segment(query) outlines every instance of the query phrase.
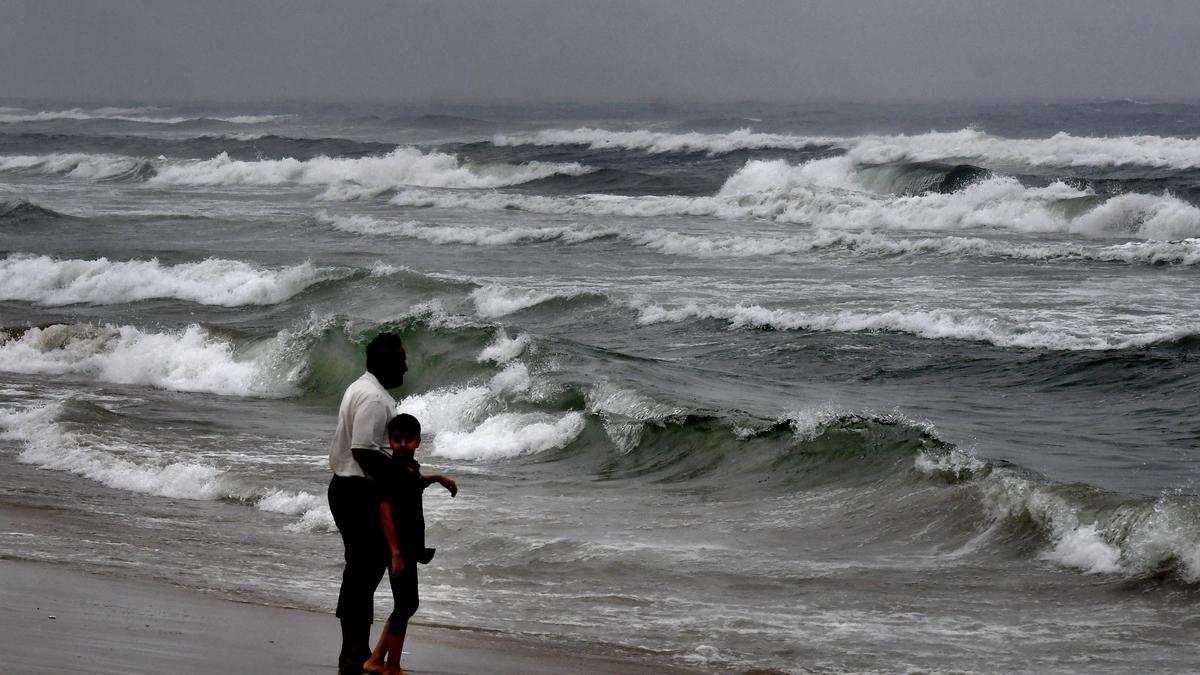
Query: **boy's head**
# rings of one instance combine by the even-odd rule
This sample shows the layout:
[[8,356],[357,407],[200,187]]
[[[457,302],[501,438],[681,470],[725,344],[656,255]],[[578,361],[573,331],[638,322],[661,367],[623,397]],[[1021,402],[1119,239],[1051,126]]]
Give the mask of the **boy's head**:
[[421,425],[416,418],[408,414],[398,414],[389,421],[387,427],[390,447],[393,451],[393,456],[398,455],[411,457],[419,446],[421,441]]

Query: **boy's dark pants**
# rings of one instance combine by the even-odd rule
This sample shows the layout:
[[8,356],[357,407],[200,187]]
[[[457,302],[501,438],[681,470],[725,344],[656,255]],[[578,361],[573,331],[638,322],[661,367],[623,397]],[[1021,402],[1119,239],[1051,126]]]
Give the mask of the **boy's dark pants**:
[[394,610],[390,616],[388,627],[389,633],[393,635],[401,635],[405,633],[408,621],[415,613],[419,607],[417,561],[406,557],[404,570],[398,575],[390,576],[390,584],[393,596]]
[[336,612],[342,624],[343,642],[340,661],[355,660],[361,655],[360,666],[369,654],[369,632],[373,617],[373,598],[375,590],[387,569],[390,555],[381,527],[377,500],[370,481],[361,477],[343,477],[334,475],[330,483],[328,494],[331,513],[342,537],[345,550],[345,564]]

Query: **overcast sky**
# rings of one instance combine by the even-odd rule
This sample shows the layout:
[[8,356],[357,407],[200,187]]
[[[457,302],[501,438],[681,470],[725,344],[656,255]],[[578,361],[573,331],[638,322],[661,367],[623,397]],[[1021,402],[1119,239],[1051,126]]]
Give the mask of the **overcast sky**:
[[75,100],[126,100],[355,99],[444,101],[607,100],[837,100],[1004,98],[1068,99],[1087,98],[1200,98],[1200,3],[1196,0],[875,0],[800,1],[610,0],[360,0],[4,0],[0,13],[0,96]]

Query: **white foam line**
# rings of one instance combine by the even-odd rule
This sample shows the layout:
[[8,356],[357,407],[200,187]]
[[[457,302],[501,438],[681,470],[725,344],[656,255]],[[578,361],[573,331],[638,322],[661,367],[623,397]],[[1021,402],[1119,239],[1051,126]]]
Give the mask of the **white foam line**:
[[[861,182],[850,159],[837,157],[793,165],[781,160],[767,161],[751,160],[727,180],[718,193],[711,197],[582,195],[554,197],[493,192],[404,189],[390,200],[397,206],[451,208],[487,211],[515,209],[544,214],[635,217],[702,216],[736,220],[759,219],[812,225],[817,228],[842,231],[1003,229],[1008,231],[1069,233],[1108,237],[1138,237],[1166,240],[1200,236],[1200,209],[1170,195],[1124,194],[1105,198],[1060,182],[1043,187],[1026,187],[1014,178],[991,175],[953,193],[930,193],[907,196],[871,193]],[[1083,199],[1094,202],[1090,209],[1074,216],[1065,205]],[[429,236],[414,229],[411,234]]]
[[47,327],[28,329],[18,337],[0,334],[0,371],[34,374],[64,374],[85,375],[109,382],[144,385],[179,391],[195,391],[238,396],[284,396],[296,393],[292,381],[298,366],[283,361],[284,348],[291,337],[287,330],[238,354],[231,342],[211,335],[195,323],[179,331],[145,332],[133,326],[104,326],[55,324]]
[[584,145],[596,150],[619,149],[656,153],[687,152],[727,153],[739,150],[777,149],[798,150],[827,146],[839,147],[849,151],[856,161],[871,163],[965,159],[1043,167],[1098,167],[1131,165],[1179,169],[1200,168],[1200,139],[1146,135],[1111,137],[1083,137],[1061,132],[1047,138],[1003,138],[974,129],[909,135],[818,136],[759,133],[746,128],[724,133],[674,133],[645,130],[621,131],[585,127],[574,129],[554,129],[522,134],[497,135],[493,141],[498,146],[531,145],[548,146],[569,144]]
[[352,273],[350,269],[318,268],[307,262],[278,270],[263,269],[240,261],[217,259],[174,265],[162,265],[157,260],[139,261],[111,261],[106,258],[57,260],[49,257],[16,254],[0,259],[0,299],[26,301],[51,306],[81,303],[100,304],[126,303],[155,298],[172,298],[217,306],[270,305],[285,301],[312,285],[327,280],[343,278]]
[[756,305],[706,305],[694,302],[671,308],[636,301],[631,306],[639,312],[638,322],[645,325],[707,319],[726,321],[731,328],[769,328],[777,330],[800,330],[830,332],[869,332],[888,331],[905,333],[928,339],[954,339],[986,342],[997,346],[1067,350],[1117,350],[1157,343],[1200,332],[1200,325],[1164,332],[1140,334],[1120,337],[1073,335],[1061,327],[1030,328],[1023,322],[1007,322],[995,316],[962,310],[892,310],[873,312],[847,310],[830,313],[820,313],[766,308]]

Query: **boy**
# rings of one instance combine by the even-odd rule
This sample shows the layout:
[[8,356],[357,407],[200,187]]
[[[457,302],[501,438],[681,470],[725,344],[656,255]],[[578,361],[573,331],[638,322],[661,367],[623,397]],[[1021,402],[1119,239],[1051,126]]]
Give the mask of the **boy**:
[[392,418],[386,426],[392,454],[390,469],[378,486],[380,498],[379,513],[383,532],[391,552],[390,579],[394,602],[394,610],[384,627],[377,646],[363,667],[365,671],[390,675],[402,673],[399,666],[408,621],[418,608],[417,563],[427,564],[433,558],[434,548],[425,548],[422,493],[429,484],[439,483],[455,497],[458,488],[456,482],[443,475],[422,476],[413,455],[421,442],[421,429],[419,421],[411,415],[401,414]]

